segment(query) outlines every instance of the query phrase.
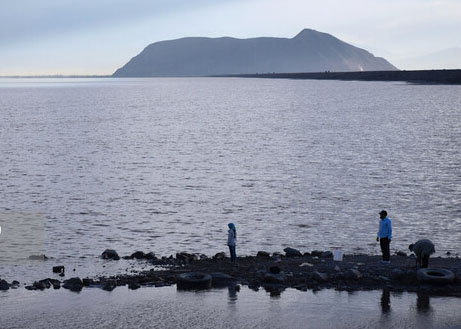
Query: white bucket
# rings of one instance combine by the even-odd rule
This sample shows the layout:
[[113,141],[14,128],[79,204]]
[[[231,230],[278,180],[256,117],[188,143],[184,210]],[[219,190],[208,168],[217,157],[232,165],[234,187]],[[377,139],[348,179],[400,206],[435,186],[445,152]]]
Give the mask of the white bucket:
[[333,260],[336,261],[343,261],[343,252],[340,250],[334,250],[333,253]]

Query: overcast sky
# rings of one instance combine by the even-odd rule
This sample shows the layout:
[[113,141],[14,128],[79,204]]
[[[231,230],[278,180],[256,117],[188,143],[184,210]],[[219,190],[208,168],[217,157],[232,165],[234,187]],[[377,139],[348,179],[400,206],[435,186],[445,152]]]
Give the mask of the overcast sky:
[[452,48],[461,48],[461,0],[207,0],[0,0],[0,75],[73,74],[111,74],[150,43],[189,36],[206,36],[210,37],[231,36],[241,38],[248,38],[261,36],[292,37],[304,28],[310,28],[331,34],[346,42],[366,49],[376,55],[384,57],[401,69],[401,63],[408,63],[408,59]]

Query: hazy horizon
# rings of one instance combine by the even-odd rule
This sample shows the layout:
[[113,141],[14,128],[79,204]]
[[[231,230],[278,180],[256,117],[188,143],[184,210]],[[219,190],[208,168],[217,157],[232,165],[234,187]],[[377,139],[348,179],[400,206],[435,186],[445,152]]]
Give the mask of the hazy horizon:
[[220,37],[227,36],[244,39],[262,36],[292,38],[304,28],[308,28],[331,34],[345,42],[367,50],[376,56],[383,57],[400,69],[420,69],[461,68],[461,43],[458,33],[461,28],[461,3],[454,0],[406,0],[398,1],[368,0],[352,0],[346,4],[338,0],[329,0],[319,3],[314,1],[288,0],[282,3],[275,0],[199,0],[192,2],[183,0],[157,1],[139,0],[128,3],[122,0],[102,0],[95,3],[88,0],[81,0],[76,4],[69,0],[60,1],[44,0],[39,3],[31,0],[7,1],[0,3],[0,76],[67,75],[110,75],[152,42],[196,36],[205,37]]

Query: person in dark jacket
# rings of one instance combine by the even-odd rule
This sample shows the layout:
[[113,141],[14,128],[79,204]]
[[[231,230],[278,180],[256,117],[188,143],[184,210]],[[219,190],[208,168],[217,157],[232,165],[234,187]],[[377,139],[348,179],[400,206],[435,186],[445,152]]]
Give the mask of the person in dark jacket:
[[390,244],[392,237],[392,227],[390,219],[387,216],[387,211],[383,210],[379,213],[380,217],[379,230],[377,234],[377,241],[379,241],[382,252],[382,264],[390,264]]
[[416,264],[417,266],[421,266],[423,268],[427,268],[428,266],[429,258],[431,254],[435,253],[435,249],[434,245],[430,240],[426,239],[422,239],[415,242],[417,243],[411,244],[409,246],[409,250],[415,253],[416,257]]
[[236,228],[234,224],[233,223],[229,223],[228,226],[229,230],[228,231],[228,240],[227,244],[229,248],[231,258],[231,262],[236,262],[236,241],[237,237]]

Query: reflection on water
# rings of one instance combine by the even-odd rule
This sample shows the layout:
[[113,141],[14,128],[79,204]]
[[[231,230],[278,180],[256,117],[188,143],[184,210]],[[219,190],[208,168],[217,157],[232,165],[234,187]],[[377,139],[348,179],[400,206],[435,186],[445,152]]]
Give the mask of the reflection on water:
[[232,285],[223,288],[206,291],[177,291],[175,287],[153,288],[144,288],[133,291],[121,286],[110,293],[99,289],[85,289],[79,293],[73,293],[65,290],[36,292],[17,291],[11,298],[5,298],[6,294],[0,292],[0,328],[45,328],[50,329],[67,327],[80,328],[224,328],[316,328],[320,329],[343,328],[454,328],[461,323],[461,315],[459,311],[460,300],[455,298],[429,297],[423,294],[403,293],[391,293],[387,290],[348,293],[329,290],[301,292],[290,288],[272,298],[271,293],[262,290],[258,292],[236,285]]

